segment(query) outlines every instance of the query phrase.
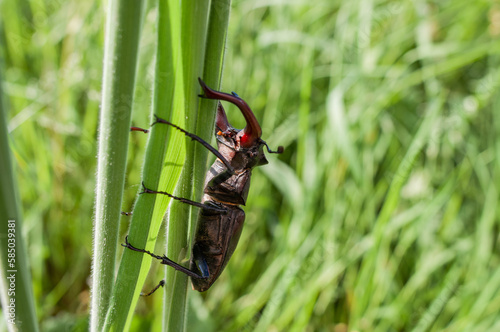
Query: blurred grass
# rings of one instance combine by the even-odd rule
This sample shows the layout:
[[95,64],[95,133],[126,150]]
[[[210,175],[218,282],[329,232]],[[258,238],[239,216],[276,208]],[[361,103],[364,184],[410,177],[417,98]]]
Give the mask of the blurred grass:
[[[247,220],[238,248],[225,272],[207,293],[190,292],[189,330],[366,331],[496,331],[500,326],[499,216],[497,212],[500,152],[498,138],[500,127],[499,109],[500,3],[488,1],[395,2],[389,1],[295,1],[233,1],[222,90],[235,92],[248,101],[263,126],[263,138],[273,147],[285,145],[285,155],[268,157],[270,163],[254,173],[246,210]],[[24,212],[38,314],[45,329],[86,319],[90,260],[96,136],[102,61],[104,12],[100,2],[46,2],[35,1],[1,2],[3,32],[0,49],[6,66],[4,88],[11,111],[9,125]],[[133,123],[146,126],[150,101],[155,13],[149,5],[143,31]],[[123,210],[129,210],[140,182],[140,169],[146,137],[134,135],[131,144]],[[140,301],[131,330],[158,326],[160,297]],[[228,107],[228,116],[235,127],[243,128],[243,120],[236,109]],[[151,285],[158,280],[151,272]]]

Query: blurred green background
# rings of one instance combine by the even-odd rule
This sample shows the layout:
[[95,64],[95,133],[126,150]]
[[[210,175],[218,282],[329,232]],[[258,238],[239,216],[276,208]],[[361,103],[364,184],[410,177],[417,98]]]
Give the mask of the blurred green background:
[[[246,210],[247,219],[240,243],[226,271],[207,293],[190,292],[189,331],[500,331],[500,264],[498,203],[500,178],[500,39],[500,1],[350,1],[260,0],[256,1],[233,1],[224,69],[223,91],[235,91],[250,104],[262,125],[263,137],[273,149],[284,144],[285,154],[268,156],[270,164],[255,170]],[[67,330],[85,326],[88,312],[98,114],[99,110],[106,6],[99,1],[57,1],[0,1],[0,50],[11,141],[21,197],[38,314],[44,331]],[[154,64],[156,5],[150,0],[144,24],[134,108],[134,125],[148,126]],[[124,212],[130,210],[138,190],[146,135],[131,134]],[[161,326],[161,295],[140,299],[132,329],[139,331]],[[243,128],[244,120],[235,108],[226,107],[233,126]],[[151,288],[162,276],[156,263],[145,288]],[[126,234],[129,220],[122,218],[122,236]]]

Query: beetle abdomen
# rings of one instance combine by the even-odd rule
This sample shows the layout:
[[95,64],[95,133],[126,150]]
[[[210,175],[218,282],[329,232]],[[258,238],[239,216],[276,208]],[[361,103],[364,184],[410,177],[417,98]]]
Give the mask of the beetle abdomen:
[[[209,278],[205,279],[198,279],[192,278],[193,289],[201,292],[207,290],[220,275],[231,257],[237,245],[244,224],[245,214],[243,210],[236,206],[226,205],[227,214],[214,213],[213,210],[201,209],[195,236],[191,264],[191,269],[195,271],[199,270],[200,265],[209,267]],[[213,204],[209,201],[204,204]]]

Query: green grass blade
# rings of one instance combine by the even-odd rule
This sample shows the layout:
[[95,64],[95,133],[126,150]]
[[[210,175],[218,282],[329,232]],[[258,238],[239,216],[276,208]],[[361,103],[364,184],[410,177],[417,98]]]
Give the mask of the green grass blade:
[[[162,118],[167,119],[185,129],[185,88],[183,70],[183,59],[181,51],[181,41],[180,8],[177,2],[173,1],[159,3],[158,43],[157,48],[156,77],[154,89],[153,108],[152,112]],[[143,179],[148,188],[160,190],[173,193],[183,165],[185,156],[185,143],[186,139],[182,133],[165,125],[155,125],[151,131],[143,172]],[[129,328],[136,302],[149,270],[151,257],[126,250],[123,255],[118,275],[112,308],[108,315],[107,322],[107,328],[118,330]],[[159,229],[163,220],[170,198],[162,195],[141,195],[136,203],[129,233],[129,240],[136,246],[153,252]],[[192,90],[188,93],[196,95],[196,91]],[[182,239],[182,236],[176,236],[175,240]],[[174,259],[177,260],[178,255],[173,255]]]
[[[203,79],[208,86],[219,90],[222,73],[230,11],[231,1],[214,0],[216,1],[211,1],[209,18],[208,19],[208,28],[205,45],[206,45],[205,56],[203,67]],[[200,110],[198,114],[196,130],[198,136],[209,142],[211,141],[214,133],[213,127],[215,111],[213,111],[217,105],[217,101],[206,99],[200,99]],[[200,145],[196,145],[194,172],[195,173],[193,187],[199,189],[194,194],[193,199],[197,200],[201,199],[202,191],[198,188],[202,188],[206,171],[206,163],[208,152],[205,148]]]
[[[192,73],[187,64],[193,64],[193,60],[185,57],[183,51],[185,35],[183,29],[183,9],[181,4],[175,1],[169,1],[168,6],[160,7],[159,27],[172,26],[172,51],[180,59],[175,63],[180,72],[178,79],[179,88],[185,92],[179,100],[185,113],[186,120],[181,126],[192,133],[193,127],[190,120],[194,117],[196,111],[192,103],[193,97],[198,89],[188,89],[186,81],[193,83],[186,75],[186,71]],[[166,283],[164,290],[162,324],[164,330],[182,330],[185,313],[185,305],[188,280],[185,275],[167,267],[165,279]],[[187,231],[189,224],[188,205],[173,203],[169,210],[167,221],[167,245],[166,252],[168,257],[178,262],[182,262],[187,252]],[[185,180],[192,160],[193,143],[187,143],[186,152],[186,157],[183,170],[174,194],[180,197],[190,197],[191,189],[190,182]],[[181,109],[175,107],[173,112],[178,114]],[[158,40],[159,47],[166,40]],[[198,31],[202,35],[203,30]]]
[[[186,106],[187,118],[191,120],[185,124],[187,128],[210,143],[212,135],[216,102],[205,100],[200,100],[197,95],[200,90],[197,77],[201,77],[211,86],[217,87],[220,79],[230,3],[226,2],[213,1],[209,10],[208,1],[199,2],[194,7],[190,1],[182,2],[182,46],[186,91]],[[187,291],[188,281],[186,276],[167,267],[166,276],[164,315],[164,331],[176,331],[185,330],[186,326]],[[193,209],[183,204],[174,203],[170,209],[167,236],[167,256],[180,259],[188,258],[190,243],[188,238],[189,222],[191,214],[191,235],[196,227],[195,219],[200,209]],[[197,202],[201,200],[201,190],[206,170],[207,150],[197,143],[188,143],[188,152],[185,165],[176,194],[182,197],[190,197]]]
[[113,282],[115,274],[115,260],[118,244],[118,236],[119,222],[125,175],[133,92],[134,88],[139,39],[143,7],[144,3],[140,1],[113,0],[109,2],[105,47],[102,102],[100,121],[98,162],[96,192],[96,211],[94,231],[94,257],[92,270],[93,274],[91,313],[91,330],[96,331],[102,330],[113,288]]
[[38,324],[35,312],[35,304],[33,293],[29,258],[23,236],[23,221],[19,203],[19,196],[18,187],[14,175],[7,131],[7,110],[3,101],[2,81],[0,75],[0,157],[0,203],[0,249],[0,298],[5,319],[9,331],[38,331]]

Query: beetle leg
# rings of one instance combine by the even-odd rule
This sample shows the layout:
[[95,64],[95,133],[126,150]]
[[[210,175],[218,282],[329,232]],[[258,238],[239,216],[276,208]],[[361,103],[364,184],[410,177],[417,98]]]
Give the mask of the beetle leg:
[[199,208],[212,210],[213,211],[219,213],[225,214],[227,211],[224,209],[222,209],[210,206],[184,198],[175,196],[166,192],[162,191],[158,191],[152,190],[146,187],[143,181],[142,183],[143,191],[139,194],[160,194],[165,195],[171,198],[179,201]]
[[149,130],[138,127],[130,127],[130,131],[143,131],[141,132],[148,133],[149,131]]
[[210,180],[210,181],[207,185],[207,187],[214,187],[219,185],[224,182],[232,176],[234,174],[232,174],[226,170],[226,171],[223,172],[219,174]]
[[163,287],[165,284],[165,280],[161,280],[158,285],[153,288],[150,292],[146,293],[141,292],[140,295],[143,296],[148,296],[152,295],[155,291],[161,287]]
[[[164,255],[162,256],[156,255],[153,253],[144,249],[140,249],[133,246],[128,242],[128,236],[126,236],[125,241],[127,243],[121,245],[126,248],[139,252],[147,254],[156,259],[160,260],[162,264],[170,266],[179,271],[184,273],[189,276],[196,279],[206,279],[208,276],[201,275],[196,272],[189,269],[171,260]],[[162,285],[158,285],[155,290],[161,286]]]
[[188,138],[189,136],[192,140],[196,140],[200,143],[222,161],[228,170],[229,171],[233,174],[234,174],[234,169],[226,158],[221,155],[220,152],[205,141],[200,137],[194,134],[190,133],[174,124],[168,121],[161,118],[159,118],[155,113],[155,122],[151,125],[155,125],[157,123],[161,123],[169,125],[184,133]]

